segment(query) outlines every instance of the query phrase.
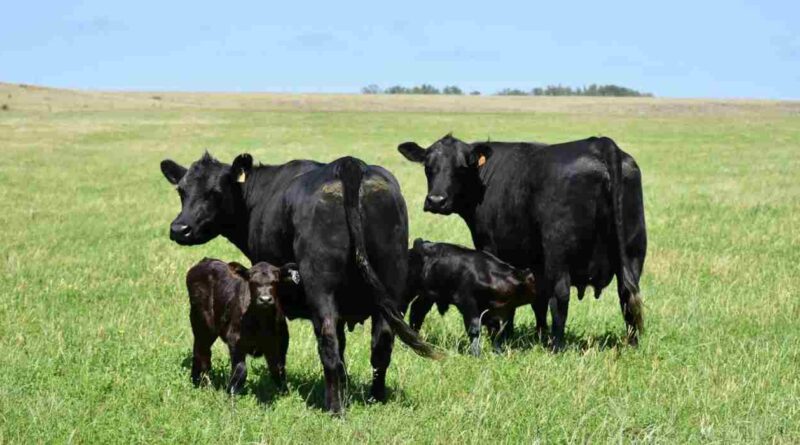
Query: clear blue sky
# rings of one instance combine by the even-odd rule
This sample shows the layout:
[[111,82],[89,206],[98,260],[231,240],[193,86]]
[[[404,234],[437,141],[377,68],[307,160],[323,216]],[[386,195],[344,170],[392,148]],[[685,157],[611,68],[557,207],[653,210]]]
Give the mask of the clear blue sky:
[[675,0],[666,2],[634,1],[615,2],[525,1],[406,1],[400,2],[294,1],[239,3],[230,2],[96,1],[51,1],[7,1],[0,16],[0,81],[96,89],[214,91],[276,91],[353,92],[368,84],[453,84],[490,94],[504,87],[528,88],[558,83],[575,86],[591,83],[615,83],[669,97],[746,97],[800,99],[800,0],[764,1]]

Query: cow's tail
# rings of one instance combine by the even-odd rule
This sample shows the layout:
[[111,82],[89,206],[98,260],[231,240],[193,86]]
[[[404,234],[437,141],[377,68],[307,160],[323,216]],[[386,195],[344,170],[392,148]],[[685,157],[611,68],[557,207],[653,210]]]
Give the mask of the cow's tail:
[[625,304],[627,310],[632,315],[634,325],[639,332],[643,332],[643,302],[641,298],[637,281],[634,277],[630,261],[626,252],[626,234],[624,225],[623,204],[623,180],[621,151],[612,139],[605,137],[599,139],[605,162],[610,174],[610,187],[613,217],[617,241],[620,266],[617,276],[629,294],[628,300]]
[[344,207],[348,228],[353,245],[356,264],[363,278],[372,289],[376,305],[394,333],[418,355],[428,358],[438,359],[443,356],[429,344],[420,339],[417,333],[403,320],[403,316],[395,306],[386,288],[377,276],[368,259],[361,214],[359,208],[359,192],[365,169],[365,163],[351,157],[344,157],[337,161],[335,168],[335,174],[342,182]]

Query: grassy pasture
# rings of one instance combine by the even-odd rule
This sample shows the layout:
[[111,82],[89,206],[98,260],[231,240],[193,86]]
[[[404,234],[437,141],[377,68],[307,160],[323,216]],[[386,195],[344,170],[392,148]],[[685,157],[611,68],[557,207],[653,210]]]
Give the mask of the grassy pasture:
[[[800,441],[800,297],[800,102],[560,98],[388,97],[246,94],[105,93],[55,90],[0,84],[0,102],[10,105],[0,119],[0,443],[65,442],[114,443],[321,442],[434,443],[469,442],[612,442],[796,443]],[[277,396],[261,359],[250,361],[245,394],[232,400],[222,390],[229,371],[226,349],[216,344],[211,386],[195,390],[189,380],[191,337],[183,278],[186,269],[204,255],[242,261],[244,257],[222,238],[200,247],[183,248],[168,241],[168,224],[180,208],[177,195],[159,173],[158,162],[167,156],[188,164],[207,148],[224,162],[245,151],[266,164],[297,158],[331,160],[347,153],[389,168],[398,177],[409,206],[411,236],[471,245],[461,219],[423,214],[424,174],[395,151],[398,143],[411,139],[426,145],[450,130],[463,139],[564,141],[594,135],[610,135],[638,161],[643,171],[650,245],[642,284],[647,330],[637,351],[620,345],[624,327],[613,286],[598,300],[573,298],[568,325],[569,351],[554,356],[532,341],[534,317],[529,307],[518,310],[518,334],[504,355],[485,354],[477,360],[458,352],[466,347],[461,319],[454,309],[443,318],[432,311],[422,331],[428,339],[450,351],[448,359],[438,363],[421,360],[398,342],[388,377],[391,398],[386,405],[366,405],[370,373],[368,326],[348,334],[349,406],[344,420],[322,413],[323,378],[310,323],[292,321],[288,369],[290,392]]]

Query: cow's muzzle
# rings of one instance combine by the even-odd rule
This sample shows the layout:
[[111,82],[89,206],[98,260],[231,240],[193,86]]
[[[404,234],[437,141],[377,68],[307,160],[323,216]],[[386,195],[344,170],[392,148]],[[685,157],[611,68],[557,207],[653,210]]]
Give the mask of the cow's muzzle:
[[182,244],[191,242],[193,233],[192,227],[186,224],[179,222],[173,222],[170,227],[170,239],[180,244]]
[[435,213],[449,213],[449,201],[447,196],[443,195],[436,195],[432,194],[427,196],[424,205],[424,211]]

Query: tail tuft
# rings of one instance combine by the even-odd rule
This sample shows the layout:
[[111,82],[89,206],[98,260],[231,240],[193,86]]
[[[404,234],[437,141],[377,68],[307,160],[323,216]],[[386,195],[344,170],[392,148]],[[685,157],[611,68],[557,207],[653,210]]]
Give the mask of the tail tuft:
[[639,293],[636,293],[631,293],[628,299],[627,305],[629,313],[630,313],[633,319],[633,323],[635,327],[639,333],[644,333],[644,324],[643,320],[644,306],[643,301]]

